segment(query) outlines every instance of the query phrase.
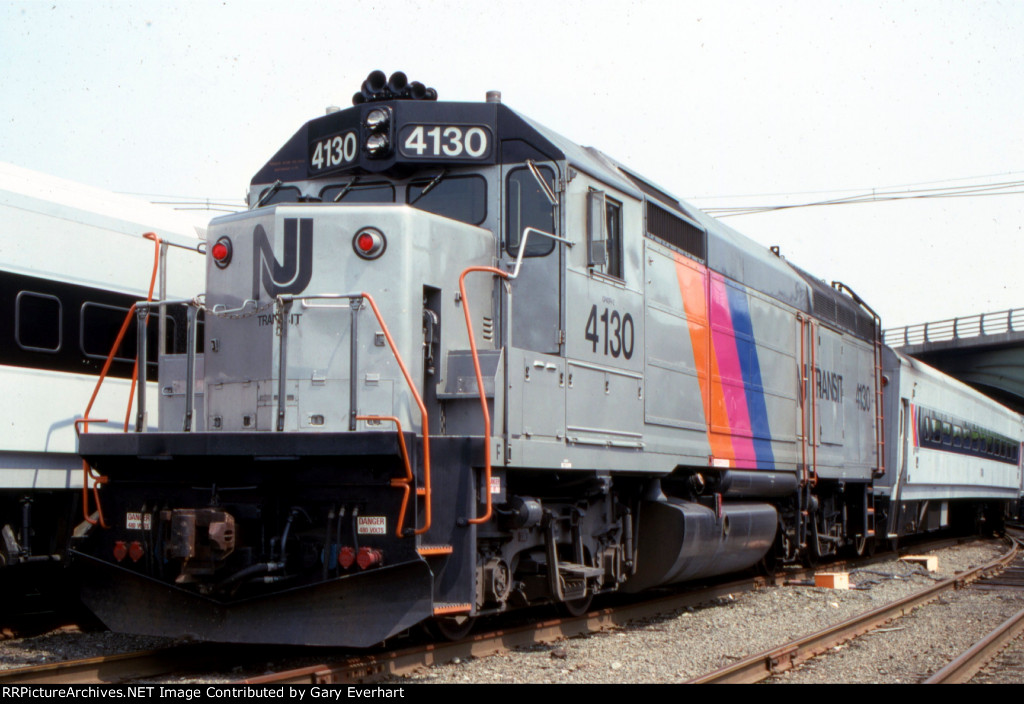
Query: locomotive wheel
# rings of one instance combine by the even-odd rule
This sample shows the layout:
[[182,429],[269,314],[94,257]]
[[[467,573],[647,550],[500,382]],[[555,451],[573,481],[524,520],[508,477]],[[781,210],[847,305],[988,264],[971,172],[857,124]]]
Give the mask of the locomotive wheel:
[[818,567],[822,561],[816,521],[816,517],[812,515],[809,520],[810,525],[806,539],[806,545],[803,550],[801,556],[803,565],[808,568],[813,569]]
[[570,601],[560,602],[560,608],[571,617],[578,617],[584,615],[588,611],[593,599],[593,593],[589,591],[586,595]]
[[476,620],[474,617],[437,617],[425,623],[425,627],[429,634],[434,637],[449,641],[458,641],[467,637],[475,624]]
[[787,551],[787,544],[788,542],[785,538],[784,527],[780,525],[776,533],[776,537],[771,546],[758,562],[755,567],[758,574],[762,576],[772,576],[782,564]]
[[862,557],[866,556],[870,557],[875,554],[876,544],[875,540],[866,536],[859,536],[855,538],[854,545],[855,552],[858,557]]

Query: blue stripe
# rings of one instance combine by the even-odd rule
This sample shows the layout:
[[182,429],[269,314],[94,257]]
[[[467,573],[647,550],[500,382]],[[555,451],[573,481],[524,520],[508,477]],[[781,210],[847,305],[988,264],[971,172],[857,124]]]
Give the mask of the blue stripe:
[[745,392],[758,468],[763,469],[774,469],[775,465],[770,439],[771,434],[760,368],[746,293],[742,290],[727,282],[726,288]]

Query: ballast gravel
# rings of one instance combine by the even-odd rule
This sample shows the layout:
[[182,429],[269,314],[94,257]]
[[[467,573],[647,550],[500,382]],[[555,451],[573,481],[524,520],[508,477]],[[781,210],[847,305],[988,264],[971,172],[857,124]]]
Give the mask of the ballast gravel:
[[[807,586],[778,587],[721,598],[706,606],[682,611],[612,631],[489,657],[434,667],[391,682],[452,683],[681,683],[752,654],[762,652],[909,595],[933,583],[988,562],[1006,549],[1000,541],[978,542],[935,551],[939,570],[931,573],[917,565],[892,559],[850,572],[851,590],[837,590]],[[940,602],[896,621],[861,642],[837,649],[839,665],[827,664],[834,659],[825,655],[795,672],[774,679],[779,682],[841,683],[846,682],[917,682],[955,656],[1008,615],[1024,606],[1024,594],[966,590],[942,597]]]

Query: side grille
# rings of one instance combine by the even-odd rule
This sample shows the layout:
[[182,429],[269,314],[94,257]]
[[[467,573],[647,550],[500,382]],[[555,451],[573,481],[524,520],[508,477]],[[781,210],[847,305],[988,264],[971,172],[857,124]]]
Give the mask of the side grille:
[[706,260],[706,232],[701,228],[647,201],[646,205],[647,223],[647,231],[648,235],[661,240],[668,244],[694,256],[701,260]]

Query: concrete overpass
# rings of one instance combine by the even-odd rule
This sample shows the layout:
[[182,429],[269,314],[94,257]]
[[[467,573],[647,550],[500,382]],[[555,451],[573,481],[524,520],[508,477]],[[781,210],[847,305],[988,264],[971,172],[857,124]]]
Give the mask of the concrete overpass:
[[1010,310],[920,324],[884,331],[885,344],[922,361],[968,384],[1018,412],[1024,413],[1024,308]]

